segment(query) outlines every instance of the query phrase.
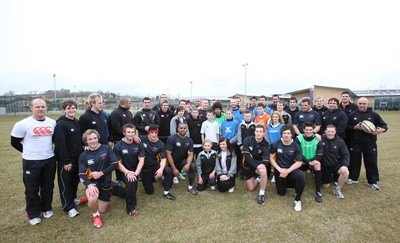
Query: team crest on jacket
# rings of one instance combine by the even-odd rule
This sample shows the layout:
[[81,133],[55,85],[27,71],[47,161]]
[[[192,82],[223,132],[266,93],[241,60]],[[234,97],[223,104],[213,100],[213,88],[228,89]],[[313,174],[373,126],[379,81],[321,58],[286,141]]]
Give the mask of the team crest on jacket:
[[147,148],[147,144],[145,143],[143,143],[143,145],[146,149]]
[[92,159],[91,159],[87,161],[87,164],[90,165],[94,164],[94,160]]
[[123,149],[122,152],[122,154],[128,154],[129,153],[128,149]]
[[290,155],[294,154],[294,150],[289,150],[288,153],[289,151],[289,155]]
[[103,161],[107,156],[107,154],[105,153],[100,156]]
[[176,142],[176,146],[179,147],[181,147],[181,143],[180,142]]

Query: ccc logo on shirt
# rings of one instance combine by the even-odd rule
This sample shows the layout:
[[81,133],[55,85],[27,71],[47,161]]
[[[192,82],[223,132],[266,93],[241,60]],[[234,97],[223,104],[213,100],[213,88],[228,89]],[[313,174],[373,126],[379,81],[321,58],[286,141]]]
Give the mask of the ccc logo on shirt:
[[45,126],[41,127],[36,127],[33,129],[33,133],[36,135],[51,135],[52,133],[51,126]]

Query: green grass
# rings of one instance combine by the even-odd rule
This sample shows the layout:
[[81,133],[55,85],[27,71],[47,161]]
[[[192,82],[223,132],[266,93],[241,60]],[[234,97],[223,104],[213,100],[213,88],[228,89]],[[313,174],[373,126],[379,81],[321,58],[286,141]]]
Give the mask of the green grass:
[[[91,242],[95,241],[108,242],[138,242],[192,242],[196,241],[209,242],[259,242],[263,241],[298,242],[331,242],[335,241],[358,242],[398,242],[399,214],[400,188],[398,180],[400,168],[398,161],[400,154],[398,147],[399,124],[400,112],[381,112],[382,117],[389,125],[389,131],[378,137],[380,177],[380,191],[374,191],[367,186],[364,168],[358,185],[344,185],[343,192],[347,199],[339,200],[333,195],[332,188],[323,191],[324,202],[319,204],[314,201],[314,186],[310,176],[307,177],[306,188],[302,198],[303,211],[297,213],[293,209],[294,190],[288,190],[287,196],[277,196],[274,184],[269,184],[266,193],[266,202],[261,206],[256,203],[257,192],[247,192],[244,183],[238,179],[235,192],[230,194],[207,190],[194,197],[186,191],[187,179],[172,187],[172,192],[178,199],[172,202],[162,198],[162,188],[158,182],[155,186],[156,190],[154,195],[145,195],[142,185],[139,185],[138,196],[139,217],[129,217],[125,211],[125,201],[118,198],[112,198],[110,211],[102,216],[104,227],[96,230],[92,225],[90,212],[86,206],[78,206],[80,215],[72,219],[62,212],[57,185],[54,191],[54,199],[53,206],[55,214],[52,219],[43,219],[41,224],[31,227],[25,217],[24,187],[22,181],[21,155],[9,145],[12,126],[23,117],[4,116],[0,117],[1,132],[0,136],[2,164],[0,168],[0,177],[2,181],[2,195],[0,199],[0,242]],[[80,185],[78,194],[81,196],[85,193]]]

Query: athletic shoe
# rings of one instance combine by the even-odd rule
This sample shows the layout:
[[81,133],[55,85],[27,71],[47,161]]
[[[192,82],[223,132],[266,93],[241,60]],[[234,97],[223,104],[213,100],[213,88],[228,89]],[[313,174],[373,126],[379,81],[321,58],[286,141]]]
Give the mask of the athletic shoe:
[[41,219],[37,217],[38,218],[29,219],[30,226],[31,225],[36,225],[40,223],[41,223]]
[[301,206],[301,201],[300,200],[298,201],[294,201],[294,210],[297,212],[301,211],[302,207]]
[[259,175],[256,179],[257,183],[260,183],[260,177]]
[[341,191],[342,190],[338,188],[334,188],[333,193],[334,191],[334,193],[338,198],[343,199],[345,198]]
[[131,216],[135,216],[133,217],[138,216],[138,214],[139,214],[137,209],[132,210],[129,214]]
[[72,209],[68,211],[68,216],[71,218],[73,218],[79,214],[79,212],[74,208],[72,208]]
[[178,178],[182,180],[183,180],[187,179],[181,174],[179,174]]
[[93,217],[93,223],[95,228],[101,228],[102,226],[102,222],[100,216],[101,215],[96,215],[98,216]]
[[322,193],[321,192],[317,192],[315,195],[315,200],[319,203],[321,203],[323,200]]
[[54,214],[52,210],[48,210],[50,211],[43,212],[43,217],[47,219],[51,218]]
[[261,204],[264,203],[265,199],[265,195],[263,195],[259,194],[258,197],[257,202],[259,203],[257,204]]
[[275,183],[275,176],[272,176],[271,183]]
[[82,205],[88,202],[88,198],[85,196],[79,199],[78,198],[74,199],[75,206],[76,205]]
[[234,189],[234,187],[231,188],[227,191],[230,193],[234,192],[235,187]]
[[190,190],[189,188],[188,190],[191,194],[195,196],[196,195],[198,195],[198,193],[194,188],[193,186]]
[[216,188],[216,186],[210,186],[211,191],[212,190],[215,190]]
[[346,182],[346,184],[350,184],[349,185],[353,184],[357,184],[358,182],[358,181],[350,179],[349,178]]
[[174,184],[178,184],[179,182],[178,178],[177,177],[173,177],[173,182]]
[[374,184],[368,184],[370,185],[372,189],[376,190],[380,190],[379,186],[377,184],[373,183]]
[[164,197],[170,200],[175,200],[176,199],[174,195],[173,195],[169,192],[166,194],[164,194]]

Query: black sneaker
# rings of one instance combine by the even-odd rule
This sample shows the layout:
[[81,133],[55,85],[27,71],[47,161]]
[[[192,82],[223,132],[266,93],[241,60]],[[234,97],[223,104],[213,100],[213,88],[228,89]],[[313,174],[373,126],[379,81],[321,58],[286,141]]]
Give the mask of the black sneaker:
[[264,203],[264,197],[266,196],[262,195],[259,194],[258,197],[258,201],[257,199],[258,204],[260,204]]
[[198,195],[198,193],[193,187],[190,189],[187,190],[193,195]]
[[164,194],[164,197],[170,200],[175,200],[176,199],[174,195],[173,195],[169,192],[166,194]]
[[318,191],[315,195],[315,200],[319,203],[321,203],[323,200],[322,194],[319,192]]

